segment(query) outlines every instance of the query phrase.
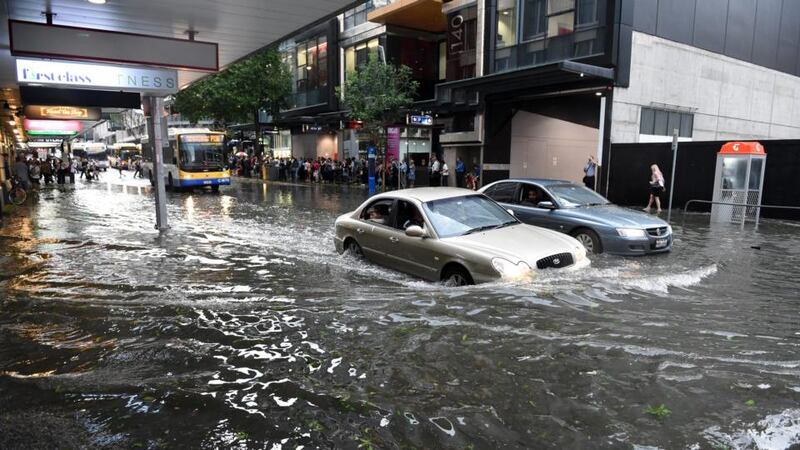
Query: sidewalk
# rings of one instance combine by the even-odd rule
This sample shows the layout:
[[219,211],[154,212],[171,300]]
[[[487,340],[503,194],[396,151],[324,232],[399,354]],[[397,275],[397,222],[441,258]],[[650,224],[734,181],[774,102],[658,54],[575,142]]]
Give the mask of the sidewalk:
[[306,187],[306,188],[319,187],[331,187],[352,189],[367,190],[367,186],[363,184],[357,183],[348,184],[332,183],[302,182],[276,181],[271,181],[253,177],[252,178],[237,176],[231,176],[233,182],[239,182],[255,184],[261,184],[281,186]]

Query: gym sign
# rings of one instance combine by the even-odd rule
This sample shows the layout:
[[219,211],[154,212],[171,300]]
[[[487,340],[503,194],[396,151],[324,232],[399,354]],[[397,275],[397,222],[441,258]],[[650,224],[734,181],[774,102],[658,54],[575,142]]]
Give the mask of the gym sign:
[[24,106],[24,116],[30,119],[66,119],[85,120],[90,121],[99,120],[101,113],[100,108],[86,107],[62,106],[30,105]]
[[42,60],[17,59],[17,79],[19,83],[30,85],[43,85],[57,87],[100,89],[145,93],[150,93],[166,95],[176,93],[178,89],[177,71],[173,69],[149,68],[137,68],[111,65]]

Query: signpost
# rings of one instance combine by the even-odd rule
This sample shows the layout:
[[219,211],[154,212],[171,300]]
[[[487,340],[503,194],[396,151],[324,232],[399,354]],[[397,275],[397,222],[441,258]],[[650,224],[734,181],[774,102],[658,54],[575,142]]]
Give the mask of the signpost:
[[411,125],[429,126],[433,126],[433,120],[432,116],[428,115],[408,115],[407,118],[407,123]]
[[675,178],[678,147],[678,142],[679,132],[678,128],[673,130],[672,150],[673,156],[671,176],[670,185],[670,189],[668,205],[667,221],[669,224],[671,220],[672,204]]

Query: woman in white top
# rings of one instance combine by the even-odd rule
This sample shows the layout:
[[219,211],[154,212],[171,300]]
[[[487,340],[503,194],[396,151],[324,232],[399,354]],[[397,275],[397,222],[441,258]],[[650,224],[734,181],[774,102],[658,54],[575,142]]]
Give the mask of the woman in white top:
[[651,206],[655,200],[657,214],[662,211],[661,207],[660,196],[664,191],[664,177],[657,164],[651,165],[650,192],[649,201],[647,207],[643,209],[646,212],[650,212]]

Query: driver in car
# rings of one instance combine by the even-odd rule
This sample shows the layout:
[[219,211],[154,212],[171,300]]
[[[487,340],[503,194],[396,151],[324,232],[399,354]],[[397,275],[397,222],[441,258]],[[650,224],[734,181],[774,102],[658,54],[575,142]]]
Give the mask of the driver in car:
[[528,206],[537,207],[540,201],[538,193],[535,189],[530,189],[527,193],[527,197],[522,202],[523,205]]
[[424,228],[424,220],[419,210],[414,208],[413,216],[408,218],[403,225],[403,230],[407,229],[411,226],[419,226],[420,228]]

